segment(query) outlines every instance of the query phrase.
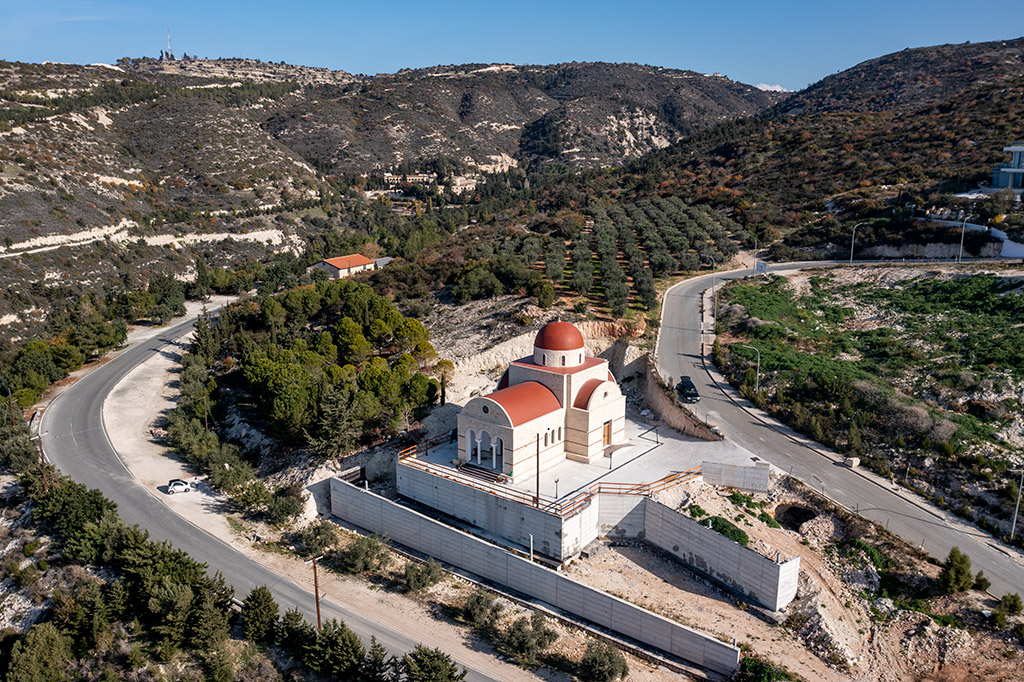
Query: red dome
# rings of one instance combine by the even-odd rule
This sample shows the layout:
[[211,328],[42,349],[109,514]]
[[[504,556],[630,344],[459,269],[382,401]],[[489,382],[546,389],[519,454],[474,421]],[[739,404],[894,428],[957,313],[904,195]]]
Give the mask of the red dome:
[[581,332],[571,323],[560,321],[554,321],[545,325],[536,336],[534,347],[545,350],[558,351],[567,351],[583,349],[585,344]]

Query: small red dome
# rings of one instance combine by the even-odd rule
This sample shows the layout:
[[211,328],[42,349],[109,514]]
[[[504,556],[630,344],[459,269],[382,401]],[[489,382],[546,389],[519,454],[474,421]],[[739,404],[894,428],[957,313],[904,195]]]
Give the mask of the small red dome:
[[583,349],[585,345],[583,335],[573,324],[561,321],[555,321],[547,324],[540,330],[535,339],[535,347],[545,350],[556,351],[567,351]]

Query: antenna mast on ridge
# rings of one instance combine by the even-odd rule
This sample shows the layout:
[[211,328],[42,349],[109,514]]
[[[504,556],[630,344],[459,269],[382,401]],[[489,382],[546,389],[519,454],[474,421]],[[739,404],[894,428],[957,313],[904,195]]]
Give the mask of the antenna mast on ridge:
[[169,25],[167,28],[167,53],[169,57],[173,54],[171,43],[171,39]]

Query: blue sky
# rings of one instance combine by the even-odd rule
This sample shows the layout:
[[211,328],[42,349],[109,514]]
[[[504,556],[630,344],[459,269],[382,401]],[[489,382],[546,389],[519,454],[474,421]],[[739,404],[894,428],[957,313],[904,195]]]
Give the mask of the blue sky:
[[240,56],[341,69],[355,73],[393,72],[401,68],[472,62],[551,63],[570,61],[634,62],[723,74],[749,84],[777,84],[796,90],[829,74],[882,54],[916,46],[1009,39],[1024,33],[1024,4],[1017,0],[923,1],[899,0],[714,2],[632,0],[615,2],[562,0],[505,2],[447,0],[371,2],[308,0],[239,2],[215,0],[0,0],[0,59],[23,61],[111,62],[122,56],[156,56],[165,45],[169,25],[175,52],[210,58]]

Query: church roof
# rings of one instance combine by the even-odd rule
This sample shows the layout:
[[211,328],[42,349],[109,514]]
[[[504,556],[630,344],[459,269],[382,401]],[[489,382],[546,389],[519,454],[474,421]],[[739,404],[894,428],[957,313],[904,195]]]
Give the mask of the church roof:
[[586,409],[593,393],[599,385],[606,382],[595,378],[587,381],[582,385],[573,403],[573,407],[579,409]]
[[533,381],[527,381],[504,389],[498,390],[486,396],[500,405],[508,415],[513,426],[518,426],[539,417],[561,409],[561,405],[553,392],[541,383]]
[[513,361],[512,364],[550,373],[563,375],[570,374],[574,374],[589,369],[602,364],[608,364],[606,359],[587,356],[581,365],[563,367],[557,366],[549,366],[539,365],[534,362],[532,357],[528,357]]
[[538,333],[535,340],[534,346],[543,350],[562,351],[578,350],[584,348],[584,339],[579,329],[569,322],[553,321],[545,325]]

